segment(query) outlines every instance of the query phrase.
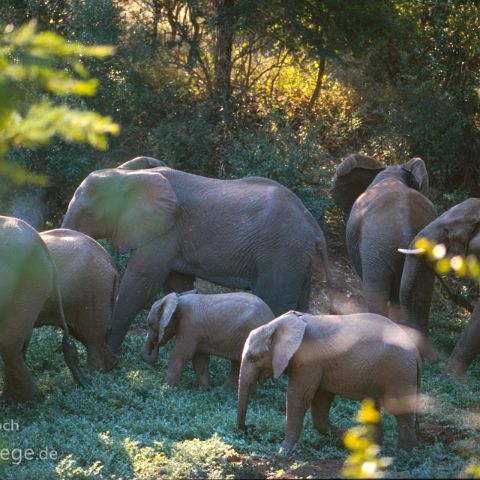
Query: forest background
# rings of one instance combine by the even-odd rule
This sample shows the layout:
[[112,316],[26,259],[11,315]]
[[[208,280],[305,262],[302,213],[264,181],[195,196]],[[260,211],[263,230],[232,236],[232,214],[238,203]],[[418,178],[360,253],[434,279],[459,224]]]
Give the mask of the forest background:
[[[75,188],[90,171],[117,165],[138,155],[155,156],[173,167],[208,176],[227,178],[258,175],[274,178],[297,193],[320,222],[333,205],[327,193],[335,164],[346,154],[358,151],[374,156],[389,164],[403,163],[415,155],[425,159],[439,212],[469,196],[479,196],[480,160],[479,110],[480,38],[479,6],[473,1],[433,0],[269,0],[128,0],[6,0],[0,5],[0,19],[16,27],[34,18],[39,31],[51,30],[70,40],[91,44],[112,44],[117,52],[107,59],[85,59],[85,66],[100,83],[95,97],[65,96],[61,101],[74,108],[89,109],[111,116],[121,127],[121,134],[110,139],[110,149],[101,153],[91,147],[58,140],[44,148],[10,150],[9,160],[48,177],[48,186],[35,189],[13,183],[0,191],[1,209],[37,224],[57,225]],[[25,95],[32,103],[49,95],[33,89]]]

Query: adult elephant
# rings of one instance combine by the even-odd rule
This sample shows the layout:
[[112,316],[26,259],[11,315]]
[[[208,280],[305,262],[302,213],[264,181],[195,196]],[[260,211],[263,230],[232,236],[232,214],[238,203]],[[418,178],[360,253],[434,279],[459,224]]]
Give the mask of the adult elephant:
[[[407,254],[401,283],[400,296],[400,301],[408,316],[408,322],[427,335],[428,331],[429,317],[435,274],[431,266],[418,249],[414,249],[415,242],[422,237],[445,245],[449,254],[454,255],[464,255],[473,254],[480,258],[480,198],[470,198],[465,201],[451,208],[421,230],[411,243],[409,250],[400,250]],[[480,351],[480,303],[477,303],[472,313],[469,323],[465,329],[449,359],[447,370],[459,376],[464,376],[469,366],[475,357]]]
[[0,354],[5,364],[5,380],[2,398],[9,403],[23,402],[33,399],[34,389],[31,376],[25,364],[25,354],[37,317],[52,291],[62,318],[62,324],[64,331],[63,345],[65,358],[77,382],[81,382],[81,376],[73,354],[73,348],[68,337],[68,330],[63,313],[61,298],[56,277],[56,268],[44,243],[36,231],[24,221],[11,217],[0,216]]
[[266,302],[276,314],[295,308],[308,309],[312,269],[318,254],[322,259],[328,281],[330,277],[326,240],[317,222],[295,194],[275,181],[254,177],[235,180],[221,180],[202,177],[166,167],[143,170],[108,169],[92,172],[77,189],[70,203],[62,227],[78,230],[95,238],[111,238],[114,250],[121,252],[133,251],[121,282],[108,342],[114,350],[118,350],[132,321],[141,308],[163,287],[167,291],[192,290],[195,276],[232,288],[247,288]]
[[349,257],[356,271],[362,279],[364,297],[369,312],[388,316],[393,320],[399,322],[402,318],[399,302],[399,294],[404,258],[396,249],[410,243],[416,233],[436,217],[434,206],[427,197],[428,193],[428,175],[423,161],[419,158],[414,158],[400,166],[386,166],[374,159],[360,154],[354,154],[347,157],[338,165],[332,184],[332,195],[335,202],[344,212],[348,218],[346,228],[346,240]]

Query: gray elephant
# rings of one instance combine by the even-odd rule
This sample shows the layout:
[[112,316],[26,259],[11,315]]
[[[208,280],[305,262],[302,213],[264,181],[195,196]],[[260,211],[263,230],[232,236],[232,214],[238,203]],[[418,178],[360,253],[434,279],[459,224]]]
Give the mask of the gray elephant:
[[[428,336],[429,316],[435,276],[434,270],[418,249],[414,248],[415,242],[422,237],[445,245],[449,254],[454,255],[464,255],[473,254],[480,258],[480,198],[470,198],[465,201],[451,208],[421,230],[412,241],[409,249],[401,249],[407,256],[405,263],[401,282],[400,295],[401,304],[408,319],[408,323]],[[459,376],[464,376],[471,362],[480,351],[480,307],[478,302],[474,309],[469,322],[450,357],[447,369]]]
[[140,156],[133,159],[123,163],[117,167],[128,170],[133,170],[148,169],[157,167],[166,166],[166,165],[163,161],[150,157],[144,156]]
[[399,293],[404,257],[396,250],[409,244],[415,234],[436,217],[435,208],[428,198],[428,175],[423,161],[419,158],[415,158],[400,166],[384,166],[381,162],[366,156],[355,154],[347,157],[338,165],[332,184],[332,195],[335,202],[348,217],[346,228],[346,240],[349,257],[356,271],[362,279],[364,297],[369,312],[385,315],[398,322],[402,320],[399,302]]
[[314,316],[291,311],[252,331],[246,341],[242,355],[237,411],[237,426],[244,430],[249,393],[255,382],[263,383],[270,377],[277,379],[285,370],[288,376],[285,439],[281,446],[291,450],[299,438],[303,427],[305,413],[310,407],[314,427],[322,434],[341,433],[330,424],[329,411],[336,394],[354,400],[361,400],[367,397],[374,399],[378,408],[382,407],[396,417],[398,430],[398,444],[400,448],[409,449],[416,446],[415,421],[418,387],[421,374],[421,359],[414,343],[402,328],[387,318],[374,314],[366,313],[346,315],[320,315]]
[[[108,371],[116,365],[117,357],[106,344],[106,336],[109,329],[119,282],[117,270],[110,257],[103,247],[94,240],[83,233],[66,229],[57,229],[39,233],[57,267],[60,287],[62,295],[62,301],[70,332],[81,342],[85,345],[87,352],[87,363],[90,368],[95,367],[104,372]],[[62,321],[55,296],[50,294],[36,322],[35,327],[46,325],[62,326]]]
[[182,294],[172,293],[153,304],[147,319],[148,333],[142,353],[144,361],[153,365],[157,360],[159,347],[164,345],[175,335],[175,342],[170,354],[166,379],[169,386],[176,385],[186,364],[191,360],[195,371],[198,385],[204,387],[209,386],[209,376],[208,363],[210,354],[231,360],[230,373],[224,386],[228,390],[237,387],[240,361],[244,343],[250,331],[274,319],[273,311],[259,298],[249,293],[238,292],[222,294],[210,294],[186,293]]
[[52,296],[61,315],[61,324],[64,329],[63,349],[66,361],[76,381],[80,384],[82,377],[68,335],[68,330],[63,313],[60,291],[58,287],[55,265],[43,241],[36,231],[24,221],[15,218],[0,216],[0,354],[5,364],[5,379],[2,397],[8,404],[32,400],[34,396],[34,388],[30,373],[25,364],[25,355],[35,322],[47,299]]
[[330,276],[327,248],[325,238],[317,222],[295,194],[275,181],[254,177],[235,180],[221,180],[202,177],[166,167],[159,167],[146,170],[107,169],[93,172],[80,185],[71,200],[62,226],[81,231],[95,238],[111,238],[114,249],[121,252],[132,252],[121,283],[108,342],[114,351],[118,350],[132,321],[141,308],[162,288],[167,292],[191,290],[195,276],[231,288],[251,289],[253,293],[263,299],[276,314],[295,308],[308,309],[312,271],[317,260],[321,257],[328,281]]

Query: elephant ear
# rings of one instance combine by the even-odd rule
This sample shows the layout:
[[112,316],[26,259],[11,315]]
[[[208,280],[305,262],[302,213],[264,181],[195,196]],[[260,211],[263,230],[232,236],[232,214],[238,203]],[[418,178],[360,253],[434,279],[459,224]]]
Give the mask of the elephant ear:
[[342,160],[342,161],[337,167],[332,182],[331,194],[336,205],[340,208],[348,215],[355,201],[368,187],[374,179],[385,167],[382,163],[370,157],[359,154],[351,154]]
[[118,200],[121,204],[113,231],[112,240],[113,245],[116,250],[122,252],[138,248],[161,236],[165,235],[175,224],[180,212],[180,206],[175,193],[168,180],[160,172],[146,171],[124,171],[118,168],[114,174],[118,177],[116,193]]
[[165,166],[167,165],[163,161],[153,158],[154,157],[139,156],[120,165],[117,168],[129,170],[134,170],[147,169]]
[[428,173],[424,162],[422,159],[417,157],[418,158],[413,158],[401,167],[412,174],[411,182],[409,182],[409,186],[417,190],[425,196],[428,197],[429,193],[429,184]]
[[272,322],[274,329],[271,348],[272,352],[272,365],[274,378],[276,379],[283,373],[292,357],[299,348],[303,338],[305,330],[307,324],[303,317],[293,312],[288,312]]
[[152,314],[158,323],[158,342],[161,343],[166,329],[170,323],[171,320],[178,306],[179,302],[179,296],[174,292],[169,294],[159,301],[155,303],[152,307]]

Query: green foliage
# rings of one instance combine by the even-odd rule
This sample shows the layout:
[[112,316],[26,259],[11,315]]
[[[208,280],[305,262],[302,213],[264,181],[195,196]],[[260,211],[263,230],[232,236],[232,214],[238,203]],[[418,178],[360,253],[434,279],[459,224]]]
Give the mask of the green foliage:
[[[1,172],[18,182],[33,181],[44,184],[46,178],[27,174],[22,166],[5,162],[5,156],[9,148],[24,147],[30,148],[49,143],[55,135],[62,137],[68,141],[87,142],[96,148],[105,149],[107,146],[106,133],[118,133],[118,126],[108,117],[104,117],[94,112],[88,112],[72,109],[66,105],[54,105],[48,97],[32,100],[32,93],[43,92],[59,95],[94,95],[98,80],[88,78],[88,72],[80,61],[80,57],[90,57],[103,58],[113,53],[112,47],[102,46],[90,47],[74,42],[68,43],[61,37],[51,32],[36,32],[34,21],[16,29],[12,24],[8,25],[0,39],[0,93],[3,99],[0,109],[0,138]],[[57,67],[60,61],[63,68]]]
[[[318,435],[308,414],[305,419],[305,426],[294,455],[288,458],[278,450],[284,434],[286,377],[259,386],[249,405],[249,418],[257,426],[253,433],[246,435],[236,429],[236,394],[224,392],[222,385],[228,372],[228,361],[212,357],[211,362],[212,386],[204,390],[196,388],[194,370],[188,364],[177,387],[171,388],[165,384],[166,368],[171,345],[161,348],[158,367],[152,368],[142,362],[139,355],[144,339],[143,333],[128,335],[122,347],[122,355],[118,368],[106,374],[93,373],[91,385],[84,389],[72,388],[72,381],[59,347],[62,333],[48,326],[35,330],[27,355],[27,365],[31,370],[38,391],[34,403],[15,406],[2,406],[2,419],[14,419],[19,425],[19,431],[2,431],[2,437],[9,448],[56,451],[58,459],[24,461],[17,465],[5,461],[2,479],[9,480],[24,478],[93,478],[97,479],[200,478],[238,478],[266,476],[273,477],[280,467],[287,471],[292,462],[299,464],[317,463],[324,458],[343,458],[348,454],[333,436]],[[395,458],[386,476],[408,478],[456,478],[474,460],[478,447],[476,440],[478,436],[478,390],[480,386],[480,362],[472,363],[469,383],[463,384],[451,379],[446,382],[437,382],[443,365],[425,365],[421,403],[425,411],[420,422],[420,447],[406,455],[396,449],[397,436],[395,419],[387,414],[383,414],[384,440],[381,455]],[[360,403],[337,398],[331,410],[331,421],[340,428],[352,428]],[[79,344],[82,362],[86,361],[85,349]],[[436,333],[433,340],[438,343],[439,337]]]

